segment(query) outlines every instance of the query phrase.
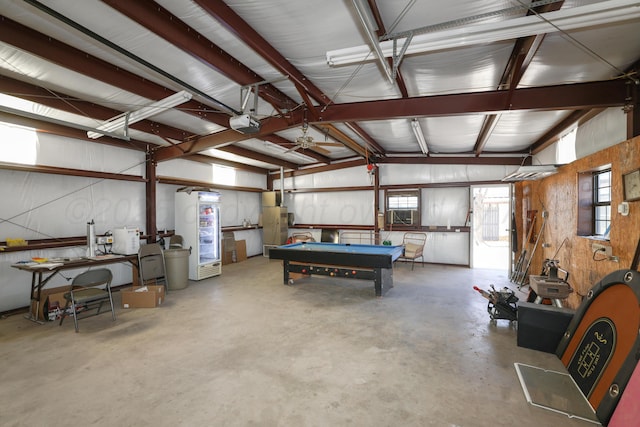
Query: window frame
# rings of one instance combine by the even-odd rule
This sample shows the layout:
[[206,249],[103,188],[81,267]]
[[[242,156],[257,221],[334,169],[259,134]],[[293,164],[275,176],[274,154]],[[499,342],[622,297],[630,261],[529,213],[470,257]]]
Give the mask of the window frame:
[[[605,170],[593,172],[592,176],[594,181],[593,186],[593,210],[592,233],[593,236],[601,237],[607,239],[611,223],[611,209],[612,181],[611,167]],[[608,174],[608,185],[601,185],[600,182],[601,177],[606,174]],[[601,200],[601,190],[607,189],[608,193],[608,200]],[[598,212],[601,208],[605,208],[604,218],[601,218]],[[599,227],[600,223],[604,223],[604,231],[601,233],[597,232],[603,228]]]
[[[577,191],[578,207],[577,234],[579,236],[606,240],[610,239],[607,231],[611,225],[611,219],[612,180],[613,178],[611,165],[601,165],[600,167],[578,173]],[[608,188],[608,201],[599,200],[598,195],[598,189]],[[597,217],[598,210],[604,207],[609,211],[604,220]],[[597,222],[604,221],[607,225],[603,233],[596,233],[597,228]],[[599,179],[604,174],[609,174],[609,180],[608,185],[599,185]]]
[[[399,229],[413,229],[421,227],[421,218],[422,214],[421,205],[421,189],[409,188],[403,189],[385,190],[384,196],[385,198],[385,227]],[[394,209],[390,208],[390,199],[394,197],[416,197],[417,204],[413,210],[413,206],[409,207],[406,209]],[[394,211],[412,212],[411,217],[412,219],[410,223],[402,222],[395,222],[391,221],[391,216]]]

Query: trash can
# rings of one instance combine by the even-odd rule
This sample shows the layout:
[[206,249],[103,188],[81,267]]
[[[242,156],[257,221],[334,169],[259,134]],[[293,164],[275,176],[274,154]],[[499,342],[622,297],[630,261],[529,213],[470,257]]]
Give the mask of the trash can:
[[189,249],[169,249],[164,251],[165,265],[167,276],[169,290],[185,289],[188,285],[188,260],[190,253]]

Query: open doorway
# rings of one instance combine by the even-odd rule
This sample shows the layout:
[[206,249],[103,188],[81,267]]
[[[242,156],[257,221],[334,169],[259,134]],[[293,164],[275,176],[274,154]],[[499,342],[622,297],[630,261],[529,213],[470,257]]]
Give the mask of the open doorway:
[[471,204],[473,208],[473,218],[471,230],[471,267],[493,269],[508,270],[511,261],[510,248],[511,229],[510,225],[511,209],[510,203],[511,197],[510,192],[511,188],[509,184],[504,185],[482,186],[471,186]]

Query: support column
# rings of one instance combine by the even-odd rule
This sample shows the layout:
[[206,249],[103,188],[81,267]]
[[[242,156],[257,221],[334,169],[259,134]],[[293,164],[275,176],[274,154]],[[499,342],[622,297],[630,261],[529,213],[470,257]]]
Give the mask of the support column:
[[639,85],[632,82],[629,82],[630,90],[629,103],[624,107],[627,114],[627,139],[630,139],[640,135],[640,102],[639,91],[640,93]]
[[378,222],[378,213],[380,209],[380,199],[379,195],[380,181],[379,174],[380,172],[379,165],[376,165],[374,171],[374,208],[374,234],[375,238],[374,243],[378,245],[382,243],[380,240],[380,230]]
[[146,223],[147,243],[155,243],[157,234],[156,213],[156,193],[157,179],[156,172],[157,162],[155,158],[155,151],[148,151],[146,157],[145,169],[146,175],[146,183],[145,187],[146,201]]

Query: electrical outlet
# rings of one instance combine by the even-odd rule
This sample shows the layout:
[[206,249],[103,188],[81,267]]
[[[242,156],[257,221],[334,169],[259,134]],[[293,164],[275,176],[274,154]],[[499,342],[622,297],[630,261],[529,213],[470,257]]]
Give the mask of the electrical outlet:
[[603,254],[603,255],[607,257],[611,257],[612,255],[612,250],[611,246],[604,245],[596,243],[592,243],[592,252],[594,253],[599,252]]

